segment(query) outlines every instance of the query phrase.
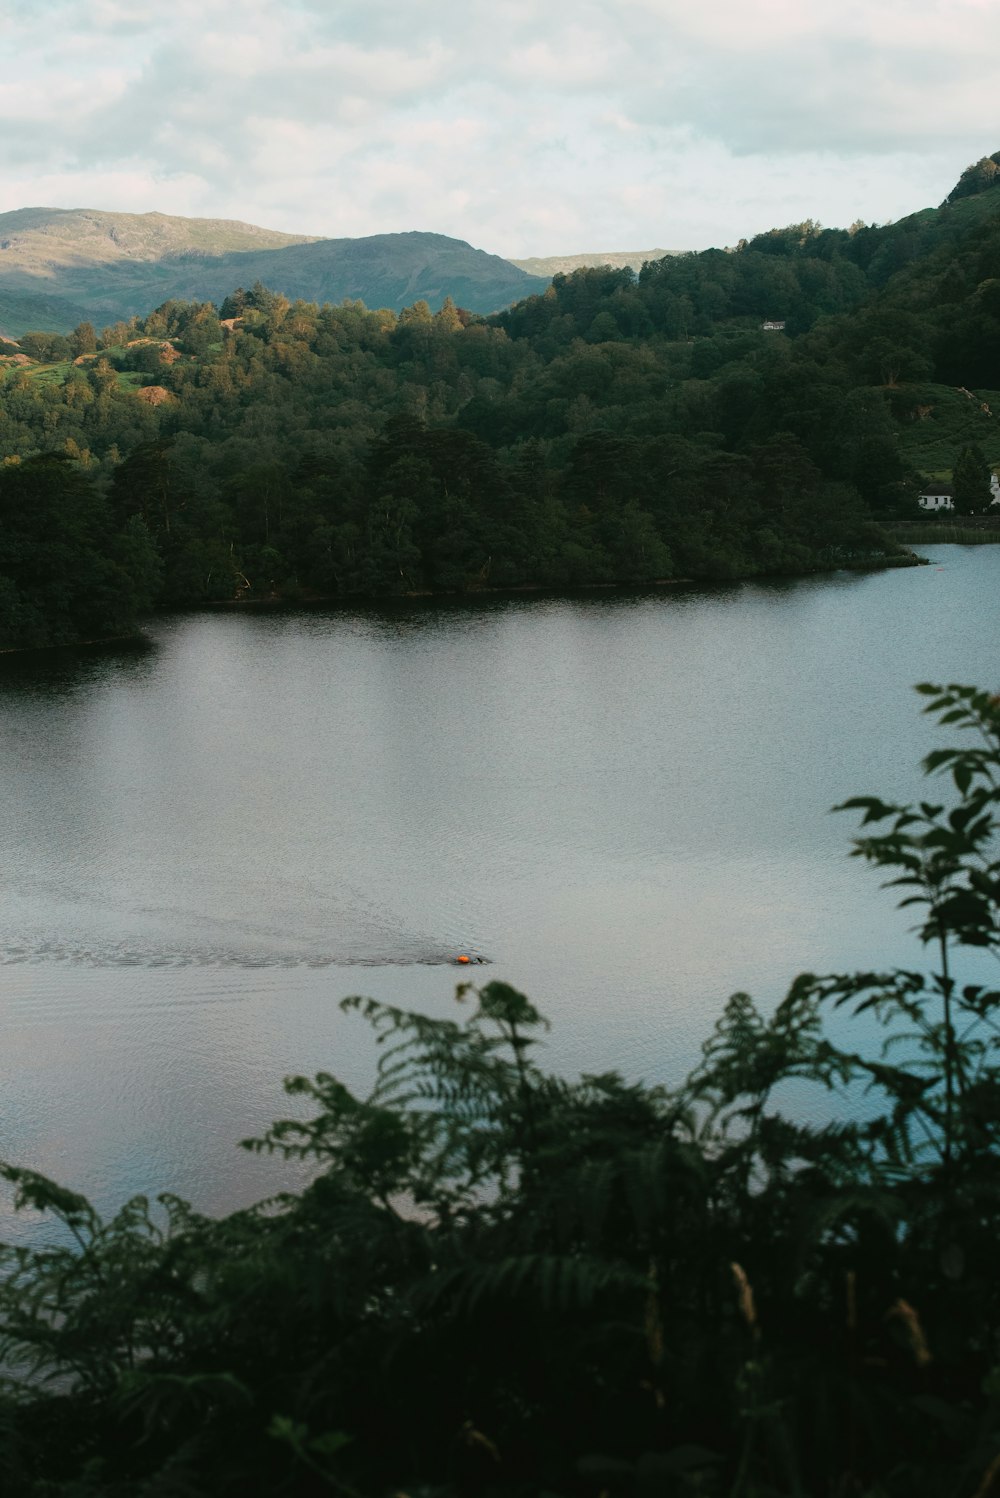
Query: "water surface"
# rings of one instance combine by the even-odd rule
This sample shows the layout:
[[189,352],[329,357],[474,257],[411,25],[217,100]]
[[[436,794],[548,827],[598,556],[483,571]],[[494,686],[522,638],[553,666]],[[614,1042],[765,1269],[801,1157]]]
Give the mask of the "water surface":
[[0,897],[0,1154],[53,1174],[107,1206],[142,1188],[179,1190],[207,1210],[229,1210],[285,1183],[287,1170],[231,1148],[282,1112],[281,1076],[325,1068],[363,1086],[373,1054],[363,1025],[339,1014],[337,1000],[351,991],[450,1015],[458,951],[483,952],[497,975],[527,990],[555,1023],[548,1048],[552,1065],[675,1081],[688,1069],[729,992],[744,987],[771,1005],[795,972],[915,961],[914,946],[873,875],[845,856],[854,823],[827,808],[854,792],[912,797],[917,760],[935,741],[910,687],[923,678],[996,684],[1000,610],[1000,547],[935,547],[929,568],[722,588],[276,615],[218,613],[156,622],[148,649],[10,659],[0,667],[0,738],[6,855]]

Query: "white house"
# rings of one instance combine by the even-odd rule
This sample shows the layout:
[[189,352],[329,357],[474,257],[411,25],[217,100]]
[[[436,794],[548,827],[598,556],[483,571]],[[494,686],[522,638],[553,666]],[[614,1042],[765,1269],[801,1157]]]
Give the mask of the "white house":
[[761,324],[762,330],[779,331],[783,331],[786,325],[785,320],[766,320]]
[[[919,503],[922,508],[930,511],[954,509],[953,486],[949,481],[930,481],[919,497]],[[1000,506],[1000,479],[995,471],[990,474],[991,506]]]
[[953,487],[949,481],[931,481],[919,496],[919,505],[926,510],[950,510],[954,508]]

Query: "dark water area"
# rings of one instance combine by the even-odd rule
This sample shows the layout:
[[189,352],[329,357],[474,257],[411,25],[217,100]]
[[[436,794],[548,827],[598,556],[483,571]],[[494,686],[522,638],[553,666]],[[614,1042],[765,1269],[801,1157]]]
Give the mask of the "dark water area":
[[371,1076],[373,1051],[365,1025],[340,1013],[337,1000],[350,992],[452,1015],[459,950],[484,954],[482,973],[523,987],[553,1021],[547,1059],[562,1070],[619,1068],[630,1078],[676,1082],[689,1068],[729,993],[744,988],[771,1006],[796,972],[918,962],[919,950],[874,875],[846,856],[855,822],[827,808],[855,792],[912,798],[918,758],[938,741],[911,687],[924,678],[998,685],[1000,550],[940,546],[926,568],[626,596],[415,603],[386,610],[184,616],[155,623],[147,645],[0,661],[4,863],[0,895],[0,1155],[50,1173],[108,1208],[137,1190],[177,1190],[206,1210],[229,1210],[292,1182],[290,1168],[233,1147],[285,1111],[283,1075],[327,1069],[360,1086]]

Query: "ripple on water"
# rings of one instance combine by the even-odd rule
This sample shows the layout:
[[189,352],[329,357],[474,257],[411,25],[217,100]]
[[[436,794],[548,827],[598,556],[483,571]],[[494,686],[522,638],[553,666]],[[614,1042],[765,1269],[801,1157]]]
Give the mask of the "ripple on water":
[[[53,939],[39,941],[31,945],[11,945],[0,949],[0,967],[35,966],[53,964],[94,968],[182,969],[192,968],[256,970],[260,969],[429,967],[456,966],[456,952],[443,947],[419,948],[403,952],[353,954],[338,952],[316,953],[263,952],[217,949],[176,949],[169,952],[117,944],[74,943]],[[488,957],[476,956],[472,965],[489,965]]]

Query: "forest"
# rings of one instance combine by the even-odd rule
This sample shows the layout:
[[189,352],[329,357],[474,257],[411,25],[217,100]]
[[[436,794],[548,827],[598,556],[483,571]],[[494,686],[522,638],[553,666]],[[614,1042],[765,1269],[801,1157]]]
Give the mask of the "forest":
[[805,572],[902,560],[883,523],[914,518],[921,473],[949,474],[966,451],[982,473],[1000,454],[990,388],[1000,327],[1000,187],[982,163],[965,174],[947,203],[894,225],[827,230],[809,221],[723,249],[663,258],[641,269],[580,269],[504,313],[482,319],[447,301],[436,314],[420,301],[400,312],[289,301],[258,283],[215,304],[167,302],[144,317],[97,330],[84,322],[68,336],[37,331],[0,350],[0,639],[6,646],[51,644],[118,633],[146,610],[250,599],[345,598],[531,587],[552,589]]

